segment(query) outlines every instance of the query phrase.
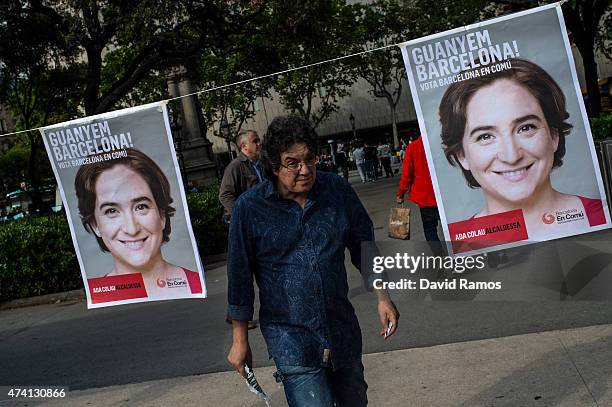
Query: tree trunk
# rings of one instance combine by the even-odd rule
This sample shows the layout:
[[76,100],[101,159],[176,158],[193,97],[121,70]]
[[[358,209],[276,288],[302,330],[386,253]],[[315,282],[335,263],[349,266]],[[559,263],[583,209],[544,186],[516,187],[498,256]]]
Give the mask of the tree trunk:
[[94,47],[87,50],[88,63],[87,78],[87,83],[84,95],[84,102],[85,112],[87,116],[95,114],[98,108],[99,100],[99,90],[101,81],[100,77],[101,73],[102,62],[101,51]]
[[594,44],[589,44],[589,46],[584,49],[579,48],[583,61],[588,100],[587,101],[587,110],[589,117],[598,117],[601,111],[601,100],[599,91],[597,69],[596,60],[595,62]]
[[399,140],[397,125],[397,121],[396,106],[393,102],[393,101],[389,94],[386,98],[390,108],[391,113],[393,138],[393,141],[394,149],[398,149],[400,145]]
[[30,212],[33,213],[38,209],[43,210],[42,198],[40,188],[40,180],[39,171],[37,167],[36,159],[39,148],[38,137],[28,135],[30,140],[30,152],[28,166],[28,178],[30,182],[30,190],[27,192],[32,201],[32,205],[30,207]]
[[569,2],[564,3],[562,7],[567,26],[580,53],[583,61],[588,100],[586,104],[588,115],[591,117],[598,117],[601,111],[601,102],[597,80],[597,65],[595,59],[595,38],[599,22],[605,9],[600,7],[606,2],[598,2],[596,6],[592,0],[574,2],[574,6]]

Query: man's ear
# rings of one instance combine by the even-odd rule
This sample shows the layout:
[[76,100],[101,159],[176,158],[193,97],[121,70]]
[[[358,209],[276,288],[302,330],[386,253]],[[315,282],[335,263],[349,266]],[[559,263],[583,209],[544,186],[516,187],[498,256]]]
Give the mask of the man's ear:
[[468,171],[470,170],[468,160],[466,159],[463,151],[459,151],[455,156],[457,160],[460,164],[461,166],[464,170]]

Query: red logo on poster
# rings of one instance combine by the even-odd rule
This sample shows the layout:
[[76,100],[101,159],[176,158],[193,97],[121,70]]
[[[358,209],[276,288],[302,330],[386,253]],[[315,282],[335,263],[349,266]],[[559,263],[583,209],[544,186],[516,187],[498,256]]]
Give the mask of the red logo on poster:
[[542,217],[542,219],[543,223],[547,224],[551,224],[554,223],[555,219],[555,217],[553,214],[549,213],[545,213]]
[[157,280],[157,284],[160,288],[164,288],[166,285],[166,281],[163,279],[162,278],[158,278]]

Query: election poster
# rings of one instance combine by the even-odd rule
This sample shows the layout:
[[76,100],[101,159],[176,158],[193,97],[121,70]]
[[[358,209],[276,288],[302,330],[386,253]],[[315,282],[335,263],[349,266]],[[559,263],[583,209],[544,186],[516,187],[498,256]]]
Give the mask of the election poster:
[[206,297],[204,274],[191,225],[182,181],[169,126],[168,114],[165,101],[98,115],[49,126],[40,131],[58,183],[83,279],[89,308],[93,308],[148,301]]
[[541,7],[406,42],[401,47],[422,135],[444,232],[451,253],[472,254],[582,234],[610,227],[610,216],[596,154],[560,6],[556,4]]

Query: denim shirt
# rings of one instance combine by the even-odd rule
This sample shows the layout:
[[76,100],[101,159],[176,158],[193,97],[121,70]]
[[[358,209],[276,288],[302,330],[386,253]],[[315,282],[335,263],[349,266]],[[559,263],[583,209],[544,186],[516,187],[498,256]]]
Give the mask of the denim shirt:
[[332,173],[317,172],[316,180],[303,209],[294,201],[281,198],[270,180],[266,180],[240,196],[233,210],[229,241],[228,266],[228,287],[229,317],[238,320],[252,320],[254,311],[253,276],[259,288],[260,310],[260,325],[270,355],[278,366],[332,366],[335,370],[349,365],[361,356],[362,345],[361,332],[354,310],[348,299],[348,286],[344,259],[345,248],[349,248],[352,264],[361,269],[361,241],[373,241],[373,224],[357,195],[344,179]]

